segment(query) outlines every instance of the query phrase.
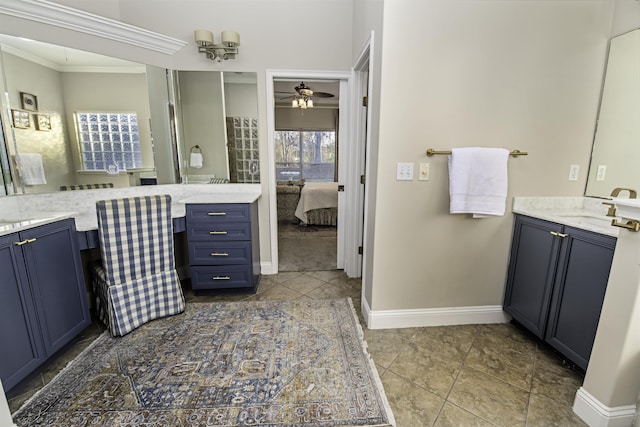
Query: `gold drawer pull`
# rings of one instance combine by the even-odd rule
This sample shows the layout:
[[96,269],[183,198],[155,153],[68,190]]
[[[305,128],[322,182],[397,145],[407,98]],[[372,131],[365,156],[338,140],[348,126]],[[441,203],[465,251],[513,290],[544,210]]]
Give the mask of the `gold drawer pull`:
[[568,237],[568,234],[561,233],[552,231],[549,233],[555,236],[563,238]]
[[226,231],[210,231],[209,234],[212,235],[226,235],[229,233]]
[[214,280],[230,280],[230,277],[228,276],[215,276],[211,279]]
[[226,216],[227,213],[225,212],[208,212],[207,216]]
[[36,238],[31,238],[33,239],[27,239],[19,242],[15,242],[13,243],[17,246],[21,246],[28,243],[31,243],[37,240]]
[[221,256],[225,257],[230,255],[227,253],[211,253],[211,256]]

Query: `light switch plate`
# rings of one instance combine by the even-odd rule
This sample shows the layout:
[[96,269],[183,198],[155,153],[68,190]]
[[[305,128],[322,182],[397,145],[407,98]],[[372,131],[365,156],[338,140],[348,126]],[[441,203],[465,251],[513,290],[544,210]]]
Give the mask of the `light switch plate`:
[[397,163],[397,173],[396,180],[413,180],[413,173],[414,164],[412,163]]
[[419,168],[419,174],[418,179],[421,181],[425,181],[429,180],[430,168],[430,164],[428,163],[420,163]]
[[577,181],[578,179],[580,166],[576,164],[572,164],[571,166],[570,164],[569,181]]
[[596,181],[603,181],[605,180],[606,172],[606,165],[599,165],[597,169]]

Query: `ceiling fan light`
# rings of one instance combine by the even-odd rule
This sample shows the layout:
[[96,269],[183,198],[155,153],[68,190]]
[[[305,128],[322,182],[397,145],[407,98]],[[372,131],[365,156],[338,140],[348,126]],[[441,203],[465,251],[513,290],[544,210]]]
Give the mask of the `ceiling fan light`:
[[311,100],[310,98],[307,102],[307,107],[309,108],[313,108],[314,105],[313,104],[312,98]]
[[298,106],[298,101],[297,99],[293,99],[292,104],[292,108],[297,108]]

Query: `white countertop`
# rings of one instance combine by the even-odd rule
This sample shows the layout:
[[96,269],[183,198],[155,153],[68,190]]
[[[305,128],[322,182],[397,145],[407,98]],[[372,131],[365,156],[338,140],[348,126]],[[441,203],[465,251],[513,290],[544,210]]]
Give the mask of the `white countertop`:
[[611,202],[610,200],[585,197],[514,197],[513,213],[520,214],[602,234],[614,237],[618,236],[620,228],[611,225],[612,220],[616,218],[606,216],[608,208],[603,202]]
[[261,197],[261,184],[170,184],[149,186],[69,191],[63,191],[55,193],[20,195],[0,198],[0,236],[68,218],[74,218],[77,231],[97,230],[97,218],[95,205],[98,200],[103,200],[157,194],[169,194],[172,198],[172,218],[185,217],[185,203],[250,203]]

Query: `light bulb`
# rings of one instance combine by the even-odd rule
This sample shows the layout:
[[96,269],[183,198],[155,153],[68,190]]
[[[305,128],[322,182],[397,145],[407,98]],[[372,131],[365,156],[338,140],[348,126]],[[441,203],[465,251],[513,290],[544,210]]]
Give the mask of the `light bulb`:
[[292,103],[292,107],[295,108],[299,107],[298,106],[298,101],[297,99],[293,99]]
[[307,102],[307,107],[309,108],[313,108],[314,105],[313,104],[312,98],[311,100],[310,98]]

